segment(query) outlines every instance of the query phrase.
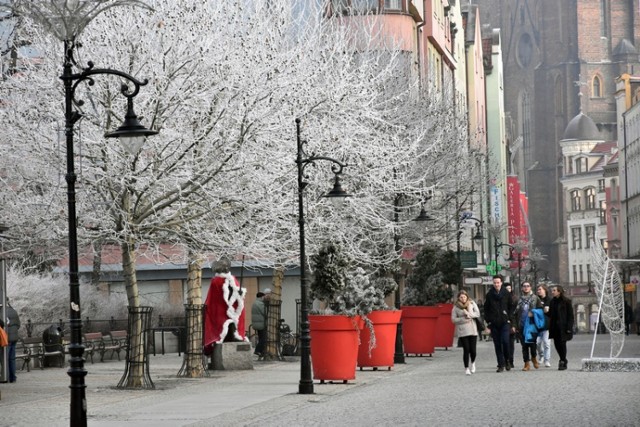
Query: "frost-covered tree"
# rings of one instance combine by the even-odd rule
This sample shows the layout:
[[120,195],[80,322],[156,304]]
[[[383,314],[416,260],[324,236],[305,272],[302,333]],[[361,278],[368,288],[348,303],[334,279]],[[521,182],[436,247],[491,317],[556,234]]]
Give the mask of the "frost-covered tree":
[[[133,156],[102,136],[121,122],[124,108],[119,79],[97,78],[94,85],[79,85],[76,96],[86,102],[78,107],[85,117],[77,124],[78,211],[79,235],[84,247],[97,241],[121,246],[128,304],[133,307],[140,305],[134,258],[144,252],[162,262],[160,244],[184,245],[197,269],[199,256],[207,252],[231,256],[239,254],[266,265],[281,266],[296,262],[298,246],[295,166],[295,118],[301,118],[308,151],[321,153],[349,163],[343,183],[354,197],[339,216],[320,200],[333,175],[324,164],[310,170],[305,196],[309,253],[315,253],[327,236],[340,242],[352,258],[363,264],[395,262],[399,253],[375,250],[389,243],[399,228],[409,224],[394,221],[393,194],[405,194],[407,213],[418,207],[424,185],[460,188],[464,182],[459,139],[450,127],[460,124],[447,117],[447,105],[420,92],[417,77],[411,74],[406,53],[380,35],[375,16],[345,25],[343,20],[324,17],[325,3],[300,0],[251,0],[232,2],[146,1],[153,9],[112,8],[94,18],[76,41],[78,67],[93,59],[100,66],[118,69],[150,81],[136,98],[136,111],[147,125],[160,131]],[[25,32],[42,55],[0,86],[4,130],[0,143],[11,156],[2,157],[3,179],[12,180],[1,208],[16,237],[33,226],[27,248],[43,248],[45,242],[63,242],[65,233],[64,151],[59,141],[62,125],[61,44],[25,17]],[[190,282],[189,301],[198,304],[198,275]],[[454,184],[450,183],[451,164],[462,166]]]

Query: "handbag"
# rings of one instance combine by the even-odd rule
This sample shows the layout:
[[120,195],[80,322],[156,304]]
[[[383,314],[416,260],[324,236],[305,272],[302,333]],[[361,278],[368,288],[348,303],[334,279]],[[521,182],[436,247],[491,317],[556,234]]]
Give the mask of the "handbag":
[[482,321],[481,317],[477,317],[473,319],[476,323],[477,328],[478,336],[481,336],[485,328],[483,320]]
[[4,328],[0,327],[0,347],[5,347],[9,345],[8,337],[6,331],[5,332]]

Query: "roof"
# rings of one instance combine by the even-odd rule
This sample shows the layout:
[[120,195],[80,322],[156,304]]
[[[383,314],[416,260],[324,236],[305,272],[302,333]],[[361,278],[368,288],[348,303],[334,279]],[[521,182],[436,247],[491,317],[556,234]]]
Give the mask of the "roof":
[[612,52],[614,56],[623,55],[635,55],[638,53],[635,47],[631,41],[623,37]]
[[569,122],[566,128],[562,140],[601,140],[600,133],[593,120],[588,116],[581,112]]
[[617,142],[615,141],[607,141],[609,142],[604,142],[596,144],[594,148],[591,151],[591,153],[596,154],[612,154],[617,147]]

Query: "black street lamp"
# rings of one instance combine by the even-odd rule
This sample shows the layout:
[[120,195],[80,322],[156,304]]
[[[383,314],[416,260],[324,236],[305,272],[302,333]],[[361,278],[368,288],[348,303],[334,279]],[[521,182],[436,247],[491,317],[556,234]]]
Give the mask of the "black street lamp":
[[501,242],[497,236],[494,239],[494,259],[496,271],[496,274],[498,274],[498,261],[499,249],[502,247],[508,247],[512,249],[515,248],[511,245],[506,243],[501,243]]
[[[522,262],[528,259],[524,257],[523,257],[521,252],[516,249],[516,248],[512,246],[510,250],[510,255],[508,260],[511,261],[517,261],[518,265],[518,287],[520,287],[522,283],[521,276]],[[518,253],[516,257],[513,256],[513,252],[514,252]],[[534,280],[534,287],[535,285],[536,284]]]
[[86,82],[91,87],[94,83],[94,75],[110,75],[118,77],[133,85],[133,91],[126,84],[122,84],[120,91],[127,98],[128,104],[124,123],[116,131],[105,134],[105,137],[119,137],[127,151],[135,155],[140,148],[145,137],[157,133],[141,125],[133,109],[133,98],[138,94],[140,87],[146,85],[147,81],[139,81],[127,73],[110,69],[96,69],[91,61],[87,62],[87,67],[80,66],[74,57],[74,50],[81,45],[75,41],[77,37],[94,18],[103,12],[117,6],[132,6],[152,9],[141,0],[50,0],[44,1],[14,0],[10,2],[1,2],[0,9],[9,11],[17,16],[27,16],[41,25],[54,36],[64,43],[64,57],[63,72],[60,77],[64,84],[65,96],[65,127],[67,172],[65,176],[67,191],[69,239],[70,343],[69,345],[70,365],[68,373],[71,379],[70,426],[86,426],[86,402],[84,377],[88,374],[84,368],[82,337],[81,308],[79,290],[75,183],[76,179],[74,160],[74,125],[84,115],[73,106],[83,106],[83,101],[74,97],[79,83]]
[[[72,40],[64,40],[65,51],[63,73],[60,77],[63,81],[65,92],[65,127],[67,172],[65,177],[67,184],[68,203],[69,253],[70,324],[70,367],[68,371],[71,381],[70,426],[86,426],[86,412],[85,377],[87,372],[84,368],[81,312],[78,270],[78,253],[75,187],[76,179],[74,160],[74,125],[83,115],[73,105],[81,106],[84,101],[75,99],[75,92],[80,82],[86,82],[90,85],[94,84],[93,75],[115,75],[128,81],[135,87],[131,92],[126,84],[121,85],[121,92],[127,99],[128,105],[124,123],[115,131],[104,135],[108,138],[118,137],[129,152],[135,154],[140,149],[145,137],[157,133],[141,125],[133,109],[133,98],[138,94],[140,87],[147,84],[147,80],[141,81],[123,72],[109,69],[96,69],[91,61],[86,68],[79,67],[73,54],[77,44]],[[79,68],[79,72],[74,72],[74,67]]]
[[346,197],[351,197],[341,188],[340,176],[346,164],[332,158],[324,156],[318,156],[314,154],[307,155],[304,150],[304,146],[307,142],[301,139],[300,130],[301,119],[296,118],[297,148],[297,156],[296,160],[298,176],[298,205],[300,249],[301,311],[301,371],[299,389],[299,394],[313,394],[314,390],[311,372],[310,353],[310,345],[311,341],[308,316],[309,312],[308,299],[308,280],[305,247],[304,190],[309,183],[304,180],[309,177],[304,174],[305,167],[318,161],[323,160],[331,162],[334,175],[334,186],[332,190],[323,196],[328,198],[336,205],[343,202]]
[[[404,364],[405,362],[403,339],[402,335],[403,331],[402,320],[396,325],[396,335],[394,355],[394,363],[399,364]],[[421,203],[421,209],[418,216],[412,220],[415,222],[427,222],[432,221],[435,219],[426,213],[425,204],[432,196],[425,196]],[[395,278],[397,285],[394,295],[394,306],[398,311],[401,307],[400,284],[401,273],[397,272]],[[400,200],[401,196],[399,193],[394,199],[394,221],[396,225],[399,223]],[[394,248],[397,254],[401,255],[400,235],[396,232],[394,236]]]
[[457,258],[461,270],[459,279],[459,287],[462,288],[463,282],[463,270],[461,260],[461,237],[463,233],[461,226],[463,221],[470,220],[476,222],[476,232],[472,239],[478,242],[483,240],[484,238],[481,231],[482,221],[476,218],[466,215],[462,215],[458,222],[458,226],[456,242]]

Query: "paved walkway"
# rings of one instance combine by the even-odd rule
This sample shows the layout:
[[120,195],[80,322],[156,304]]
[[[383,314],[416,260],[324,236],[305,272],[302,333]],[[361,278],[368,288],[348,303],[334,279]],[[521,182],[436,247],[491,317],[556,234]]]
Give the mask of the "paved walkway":
[[[560,373],[555,366],[531,372],[521,372],[521,350],[516,343],[516,370],[496,374],[492,342],[479,342],[478,372],[470,377],[463,374],[460,349],[438,350],[433,358],[407,358],[407,364],[398,365],[391,371],[358,371],[356,380],[349,384],[314,384],[315,395],[298,395],[299,358],[281,362],[256,362],[254,371],[212,371],[210,378],[196,379],[175,378],[183,359],[175,354],[150,356],[151,374],[157,390],[118,390],[114,388],[123,373],[124,363],[115,360],[85,365],[89,426],[236,426],[240,425],[283,426],[329,425],[333,426],[396,425],[491,425],[640,426],[640,372],[581,372],[581,359],[590,356],[592,336],[578,335],[569,344],[569,369]],[[45,370],[19,371],[17,384],[0,384],[0,426],[69,426],[69,378],[64,368],[46,368]],[[622,356],[640,358],[640,336],[629,336]],[[595,356],[608,357],[607,336],[599,335]]]

